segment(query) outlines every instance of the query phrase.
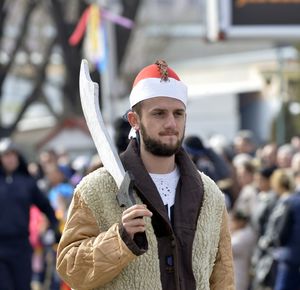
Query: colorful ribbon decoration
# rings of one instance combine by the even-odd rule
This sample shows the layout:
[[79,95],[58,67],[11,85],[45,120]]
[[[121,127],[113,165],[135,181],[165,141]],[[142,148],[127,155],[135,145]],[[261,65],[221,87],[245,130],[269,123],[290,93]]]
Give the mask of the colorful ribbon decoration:
[[103,24],[102,18],[128,29],[132,29],[134,24],[133,21],[127,18],[113,13],[108,10],[104,9],[100,9],[96,4],[92,4],[85,9],[74,31],[69,39],[69,43],[72,47],[78,45],[80,41],[84,38],[83,49],[85,57],[98,68],[101,73],[105,70],[108,57],[108,51],[107,35],[105,27]]
[[[91,4],[90,6],[86,8],[81,17],[74,31],[70,37],[69,40],[70,45],[75,46],[82,40],[84,33],[86,30],[88,19],[90,15],[90,10],[92,6],[95,6],[95,4]],[[128,29],[132,29],[134,25],[134,22],[128,18],[115,14],[105,9],[101,9],[101,17],[112,22],[121,26]]]

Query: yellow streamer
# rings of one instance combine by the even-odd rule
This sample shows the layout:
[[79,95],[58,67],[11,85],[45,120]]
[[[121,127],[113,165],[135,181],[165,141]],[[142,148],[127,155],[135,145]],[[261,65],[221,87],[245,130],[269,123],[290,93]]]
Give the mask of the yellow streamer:
[[100,42],[99,37],[100,17],[100,11],[98,6],[94,4],[92,4],[90,10],[89,24],[90,26],[90,38],[92,51],[96,54],[99,48],[99,44]]

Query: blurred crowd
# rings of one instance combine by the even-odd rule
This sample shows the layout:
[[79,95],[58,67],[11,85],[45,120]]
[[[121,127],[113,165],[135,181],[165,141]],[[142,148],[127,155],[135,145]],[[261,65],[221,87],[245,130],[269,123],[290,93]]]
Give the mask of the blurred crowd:
[[66,290],[70,289],[58,276],[56,272],[56,248],[66,220],[67,211],[72,199],[74,189],[83,176],[99,167],[101,162],[97,156],[91,159],[80,156],[72,160],[66,152],[60,154],[53,149],[40,151],[35,162],[27,163],[21,149],[8,138],[0,139],[0,282],[0,289],[37,290]]
[[[58,221],[58,232],[62,233],[66,219],[68,208],[72,199],[73,193],[76,186],[85,175],[93,171],[97,168],[101,166],[101,161],[97,155],[91,158],[87,156],[78,156],[72,160],[67,152],[59,152],[52,150],[45,150],[39,153],[38,162],[32,162],[28,164],[28,169],[30,173],[35,179],[39,188],[48,198]],[[71,289],[61,281],[57,274],[55,269],[57,240],[48,239],[47,230],[47,224],[42,214],[36,207],[31,207],[30,230],[30,237],[34,250],[32,263],[33,271],[33,277],[32,286],[33,290],[67,290]]]
[[[274,143],[260,144],[256,142],[255,137],[251,131],[239,131],[233,140],[228,140],[225,136],[215,135],[204,141],[200,136],[190,135],[185,137],[183,145],[197,167],[213,179],[224,193],[229,214],[235,270],[236,290],[267,290],[300,289],[299,271],[300,267],[300,136],[294,136],[288,143],[280,145]],[[7,140],[0,145],[0,169],[4,172],[4,167],[14,159],[5,162],[4,157],[8,154],[15,154],[18,163],[16,169],[22,163],[26,167],[26,171],[36,183],[39,194],[47,198],[56,218],[55,222],[50,214],[38,201],[30,204],[29,228],[30,244],[33,250],[33,255],[31,260],[32,276],[31,286],[33,290],[47,289],[51,290],[70,289],[59,278],[55,270],[56,246],[65,222],[68,208],[72,199],[74,188],[85,175],[101,166],[101,160],[96,156],[89,158],[85,156],[79,156],[72,158],[66,153],[59,153],[54,150],[45,150],[38,153],[37,160],[26,165],[20,150],[11,141]],[[126,147],[129,128],[120,121],[115,124],[118,133],[115,137],[115,143],[120,154]],[[14,183],[5,177],[0,182]],[[0,255],[4,244],[0,241]],[[1,229],[10,225],[0,225]]]
[[220,189],[224,192],[230,217],[230,226],[232,237],[232,244],[235,272],[236,290],[300,290],[300,136],[293,136],[288,143],[279,145],[271,142],[266,144],[258,145],[252,131],[243,130],[237,133],[233,140],[227,140],[224,136],[216,135],[204,141],[198,136],[187,136],[184,141],[184,147],[190,155],[198,169],[206,173],[219,185]]

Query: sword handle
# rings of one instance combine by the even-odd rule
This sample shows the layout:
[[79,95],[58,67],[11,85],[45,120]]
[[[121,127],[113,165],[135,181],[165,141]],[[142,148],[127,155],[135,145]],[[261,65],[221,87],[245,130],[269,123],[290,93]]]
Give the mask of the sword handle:
[[124,207],[128,208],[132,206],[137,203],[136,202],[135,199],[133,195],[133,184],[134,186],[133,179],[134,179],[132,175],[127,171],[126,170],[124,178],[118,191],[116,196],[118,203],[120,207]]

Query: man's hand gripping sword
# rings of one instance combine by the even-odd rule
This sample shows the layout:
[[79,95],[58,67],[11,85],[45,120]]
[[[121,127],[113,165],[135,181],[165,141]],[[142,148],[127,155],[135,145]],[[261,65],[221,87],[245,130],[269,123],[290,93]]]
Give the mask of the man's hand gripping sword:
[[129,173],[125,171],[113,142],[110,137],[104,123],[99,105],[99,89],[98,84],[92,81],[90,77],[88,63],[84,58],[81,63],[79,89],[80,87],[80,95],[81,103],[86,122],[103,165],[113,177],[119,189],[117,196],[118,203],[122,207],[130,207],[136,203],[133,196],[133,182]]

